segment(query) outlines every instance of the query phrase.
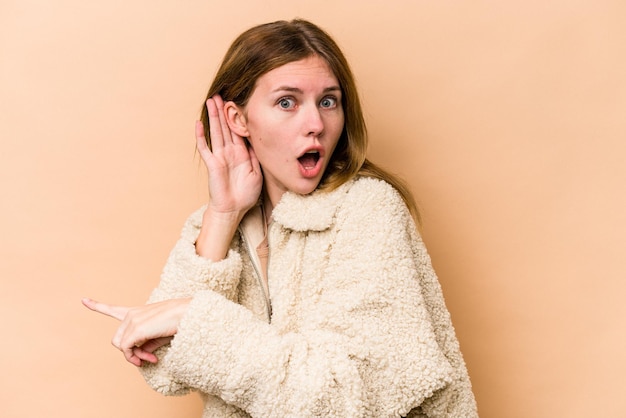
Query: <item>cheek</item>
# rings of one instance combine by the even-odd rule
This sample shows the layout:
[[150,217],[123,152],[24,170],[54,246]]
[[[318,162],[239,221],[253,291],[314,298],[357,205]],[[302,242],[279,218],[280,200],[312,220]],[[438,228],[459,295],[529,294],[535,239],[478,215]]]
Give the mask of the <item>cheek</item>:
[[333,126],[333,129],[338,130],[342,130],[345,123],[345,116],[344,112],[341,109],[334,112],[329,115],[328,114],[328,119],[327,123],[332,126]]
[[345,124],[343,116],[339,117],[337,117],[332,123],[332,136],[338,140],[342,133],[344,129]]

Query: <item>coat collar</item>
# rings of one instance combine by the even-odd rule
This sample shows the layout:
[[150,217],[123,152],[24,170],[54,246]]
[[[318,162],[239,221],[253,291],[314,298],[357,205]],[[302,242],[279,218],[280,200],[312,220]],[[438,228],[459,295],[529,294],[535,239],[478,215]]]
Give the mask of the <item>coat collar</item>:
[[273,210],[272,214],[274,222],[279,224],[288,229],[301,232],[310,231],[322,231],[327,229],[335,222],[335,215],[343,198],[350,188],[354,181],[352,180],[331,191],[317,190],[310,194],[306,195],[301,195],[291,192],[285,192],[279,202]]

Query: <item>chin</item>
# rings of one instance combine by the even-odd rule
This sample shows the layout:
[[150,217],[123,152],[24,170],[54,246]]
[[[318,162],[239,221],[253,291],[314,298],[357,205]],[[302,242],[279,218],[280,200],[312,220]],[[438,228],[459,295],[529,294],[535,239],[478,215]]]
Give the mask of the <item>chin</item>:
[[307,195],[315,191],[319,185],[320,181],[319,179],[317,180],[311,180],[296,185],[290,190],[294,193],[302,195]]

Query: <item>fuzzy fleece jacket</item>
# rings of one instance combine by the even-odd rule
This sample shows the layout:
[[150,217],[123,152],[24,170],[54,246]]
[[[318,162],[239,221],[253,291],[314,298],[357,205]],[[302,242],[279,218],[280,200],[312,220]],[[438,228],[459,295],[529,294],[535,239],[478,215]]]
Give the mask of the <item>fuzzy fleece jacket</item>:
[[472,418],[478,416],[468,374],[441,290],[424,245],[406,207],[396,190],[383,181],[361,177],[330,192],[318,191],[306,196],[286,192],[273,211],[274,221],[268,229],[270,252],[268,269],[269,289],[265,289],[259,276],[255,249],[250,244],[249,220],[244,220],[226,258],[216,263],[196,255],[195,242],[200,230],[203,207],[189,217],[165,267],[159,284],[148,302],[190,296],[194,297],[171,343],[156,352],[160,362],[140,367],[148,384],[163,394],[178,395],[197,390],[204,399],[204,417],[389,417]]

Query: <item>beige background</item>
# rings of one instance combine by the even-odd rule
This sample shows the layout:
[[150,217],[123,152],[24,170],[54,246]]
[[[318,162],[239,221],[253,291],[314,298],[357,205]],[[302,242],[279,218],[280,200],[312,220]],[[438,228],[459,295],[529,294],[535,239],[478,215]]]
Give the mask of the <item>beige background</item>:
[[626,4],[622,0],[396,1],[157,1],[0,0],[0,310],[3,339],[0,350],[0,417],[199,417],[198,397],[166,398],[152,392],[137,373],[109,343],[116,323],[81,308],[82,295],[126,305],[145,301],[187,214],[206,200],[204,175],[194,154],[193,122],[218,62],[233,37],[253,24],[298,16],[314,20],[334,35],[350,59],[361,90],[372,138],[370,156],[407,179],[420,202],[425,220],[424,235],[440,277],[473,382],[482,417],[622,417],[626,409],[625,260],[626,42]]

